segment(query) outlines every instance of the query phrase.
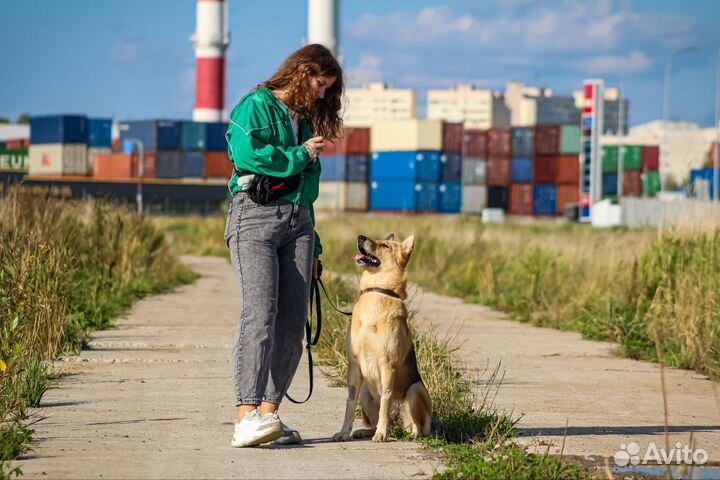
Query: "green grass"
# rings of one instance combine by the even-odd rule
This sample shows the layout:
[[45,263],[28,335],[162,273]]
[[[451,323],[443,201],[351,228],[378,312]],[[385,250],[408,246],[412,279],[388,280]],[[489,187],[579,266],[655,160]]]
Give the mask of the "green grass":
[[10,193],[0,200],[0,423],[0,477],[22,474],[19,469],[11,466],[10,461],[28,450],[33,430],[27,420],[31,410],[38,406],[54,375],[50,367],[52,360],[62,353],[77,353],[86,340],[89,331],[110,326],[114,318],[137,298],[194,280],[195,274],[181,264],[169,250],[162,233],[146,220],[124,210],[115,210],[104,204],[85,202],[63,203],[15,193]]

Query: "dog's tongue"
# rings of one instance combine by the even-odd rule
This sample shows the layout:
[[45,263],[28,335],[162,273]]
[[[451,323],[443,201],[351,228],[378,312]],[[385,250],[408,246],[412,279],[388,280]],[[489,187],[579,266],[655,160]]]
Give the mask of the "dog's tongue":
[[364,256],[362,255],[356,255],[355,258],[356,261],[358,261],[364,258]]

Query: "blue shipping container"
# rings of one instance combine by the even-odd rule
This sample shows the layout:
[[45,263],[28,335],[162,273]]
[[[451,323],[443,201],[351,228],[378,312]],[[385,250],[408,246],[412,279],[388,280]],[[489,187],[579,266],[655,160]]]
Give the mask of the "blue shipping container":
[[533,194],[534,205],[533,210],[536,215],[556,215],[556,185],[535,185]]
[[108,148],[112,147],[112,119],[87,119],[87,129],[88,133],[87,138],[87,143],[89,147],[99,147]]
[[720,188],[720,177],[718,180],[718,185],[716,186],[713,185],[714,173],[712,168],[707,168],[703,169],[699,169],[691,170],[690,175],[690,185],[691,189],[695,189],[696,180],[706,181],[709,187],[709,197],[710,199],[714,198],[715,187]]
[[462,153],[452,152],[443,152],[441,155],[441,182],[449,182],[453,183],[462,181],[462,167],[463,157]]
[[205,164],[205,156],[204,152],[196,151],[184,151],[182,154],[182,177],[189,178],[199,178],[203,177]]
[[462,199],[462,184],[454,182],[452,183],[441,183],[439,187],[439,206],[438,210],[442,213],[459,213],[461,209]]
[[511,158],[511,183],[531,183],[533,178],[533,162],[532,158],[526,158],[522,157],[518,158]]
[[391,151],[387,152],[374,152],[371,157],[370,174],[372,180],[407,180],[416,182],[436,182],[440,181],[441,169],[440,152],[436,151]]
[[612,196],[617,195],[618,189],[618,173],[602,173],[602,194]]
[[31,117],[30,128],[30,140],[31,144],[81,143],[83,144],[87,143],[88,136],[87,127],[87,118],[83,115],[55,115],[53,116],[45,116]]
[[125,122],[127,129],[121,131],[121,141],[130,138],[134,138],[139,139],[142,143],[145,151],[166,150],[176,150],[180,148],[180,126],[179,122],[164,120],[150,120],[148,121],[137,121]]
[[183,121],[181,124],[181,138],[180,145],[182,150],[202,151],[206,149],[206,137],[207,135],[206,124],[201,122],[187,121]]
[[226,134],[228,127],[228,123],[222,122],[206,123],[206,151],[227,151],[227,145]]
[[531,157],[534,152],[534,128],[512,128],[512,141],[511,152],[513,156],[520,157]]
[[369,155],[338,155],[326,156],[322,155],[320,159],[322,166],[321,177],[321,181],[368,182]]
[[435,183],[416,183],[412,181],[402,180],[378,180],[370,183],[370,210],[401,211],[437,211],[438,201],[438,185]]
[[175,150],[170,151],[166,150],[160,150],[156,152],[156,178],[161,179],[171,179],[182,178],[183,172],[183,159],[182,152]]

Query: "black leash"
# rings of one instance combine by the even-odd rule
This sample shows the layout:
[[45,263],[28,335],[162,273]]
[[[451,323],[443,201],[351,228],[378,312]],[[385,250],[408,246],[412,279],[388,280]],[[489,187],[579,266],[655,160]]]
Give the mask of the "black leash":
[[[310,312],[305,326],[306,340],[306,346],[308,357],[309,385],[309,392],[307,396],[304,400],[300,401],[294,399],[286,392],[286,398],[291,402],[297,404],[302,404],[308,401],[313,393],[314,381],[312,348],[318,344],[322,329],[322,313],[320,288],[321,288],[331,306],[338,312],[349,317],[353,313],[340,310],[331,301],[324,284],[320,278],[313,278],[310,287]],[[312,304],[315,303],[315,308],[317,323],[317,328],[314,337],[312,331]]]

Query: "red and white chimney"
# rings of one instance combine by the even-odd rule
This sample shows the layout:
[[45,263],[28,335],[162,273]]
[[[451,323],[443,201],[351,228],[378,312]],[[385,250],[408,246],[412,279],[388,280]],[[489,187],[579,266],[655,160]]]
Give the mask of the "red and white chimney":
[[225,54],[230,42],[228,27],[228,0],[197,0],[196,31],[191,38],[195,51],[197,68],[196,73],[196,100],[192,118],[196,121],[209,122],[223,121],[226,117],[225,102],[226,76],[226,63]]

